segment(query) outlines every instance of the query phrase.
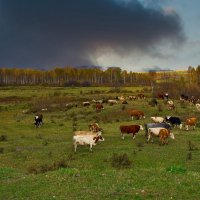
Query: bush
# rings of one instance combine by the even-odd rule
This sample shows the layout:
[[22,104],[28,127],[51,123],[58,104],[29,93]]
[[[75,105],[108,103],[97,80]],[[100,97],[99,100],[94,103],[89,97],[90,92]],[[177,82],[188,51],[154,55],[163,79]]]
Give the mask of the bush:
[[1,135],[0,137],[0,141],[7,141],[7,136],[5,135]]
[[115,168],[121,169],[126,168],[130,168],[132,164],[132,163],[128,157],[129,156],[125,153],[121,154],[118,154],[114,153],[110,160],[111,160],[111,165]]

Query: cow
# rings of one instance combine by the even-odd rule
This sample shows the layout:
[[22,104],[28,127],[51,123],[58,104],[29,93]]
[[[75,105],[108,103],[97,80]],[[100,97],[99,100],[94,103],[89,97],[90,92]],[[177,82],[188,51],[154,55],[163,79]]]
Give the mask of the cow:
[[109,99],[107,102],[112,105],[115,104],[119,103],[118,102],[118,101],[113,99]]
[[132,120],[133,120],[135,116],[136,119],[140,119],[145,118],[144,112],[139,110],[128,110],[128,111],[130,114]]
[[174,102],[172,100],[168,100],[167,103],[168,110],[172,110],[175,109]]
[[124,139],[124,135],[125,133],[130,134],[134,135],[133,136],[133,139],[135,139],[136,133],[137,133],[141,130],[143,130],[143,129],[142,125],[121,125],[120,128],[121,134],[121,138]]
[[135,96],[128,96],[128,99],[131,100],[136,100],[138,98]]
[[189,127],[192,126],[193,126],[193,128],[194,130],[197,122],[197,118],[195,117],[191,117],[193,118],[189,118],[185,120],[185,124],[186,130],[189,130]]
[[76,135],[72,137],[74,138],[73,139],[74,151],[76,152],[78,144],[79,145],[89,145],[90,147],[90,151],[92,151],[92,146],[95,146],[96,145],[98,141],[104,141],[104,138],[100,135],[96,136],[92,135]]
[[145,95],[140,93],[140,94],[137,95],[137,98],[140,99],[145,99]]
[[165,128],[169,130],[173,130],[172,129],[171,125],[168,124],[163,122],[164,123],[149,123],[145,124],[145,128],[146,138],[148,135],[148,129],[151,128]]
[[200,111],[200,103],[196,103],[198,104],[195,104],[196,109],[199,111]]
[[89,124],[89,131],[97,132],[101,131],[102,133],[102,127],[101,129],[98,123],[91,123],[93,124]]
[[95,109],[97,110],[95,111],[102,111],[100,110],[104,109],[103,104],[101,103],[96,103]]
[[164,122],[165,119],[162,117],[151,117],[152,120],[156,123],[160,123]]
[[35,115],[35,123],[34,123],[36,128],[40,128],[43,124],[43,115],[39,113]]
[[81,104],[85,107],[90,106],[90,102],[86,101],[88,102],[84,102]]
[[151,138],[152,143],[153,141],[153,136],[159,137],[160,139],[161,144],[169,142],[167,140],[168,137],[172,137],[170,138],[175,139],[174,134],[169,131],[169,130],[165,128],[158,127],[156,128],[150,128],[148,129],[148,133],[147,144]]
[[182,129],[182,124],[180,118],[177,117],[167,116],[165,117],[165,121],[169,123],[173,126],[176,127],[174,126],[179,126],[180,129]]
[[187,95],[183,94],[181,94],[180,97],[180,101],[188,101],[189,99],[189,97]]
[[157,94],[157,98],[165,100],[168,100],[169,96],[169,95],[170,94],[161,92]]

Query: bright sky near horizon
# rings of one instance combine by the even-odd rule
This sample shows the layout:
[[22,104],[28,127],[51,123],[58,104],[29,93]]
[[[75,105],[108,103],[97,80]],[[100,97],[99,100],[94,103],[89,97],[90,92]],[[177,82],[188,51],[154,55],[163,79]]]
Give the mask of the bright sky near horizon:
[[0,68],[5,67],[37,68],[42,69],[50,69],[56,66],[99,66],[106,67],[117,66],[130,71],[145,71],[151,69],[186,69],[190,66],[197,67],[200,63],[199,55],[200,55],[200,0],[91,0],[19,0],[0,0]]

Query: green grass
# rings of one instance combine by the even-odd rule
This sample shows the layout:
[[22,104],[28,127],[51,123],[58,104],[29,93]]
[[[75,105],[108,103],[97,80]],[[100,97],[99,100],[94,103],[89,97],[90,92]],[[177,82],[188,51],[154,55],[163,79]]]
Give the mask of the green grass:
[[[153,144],[146,144],[144,131],[139,132],[134,141],[130,135],[125,135],[125,140],[121,140],[120,136],[119,127],[122,124],[143,124],[151,121],[149,117],[156,114],[160,116],[170,115],[175,116],[179,116],[183,119],[189,116],[196,116],[200,119],[200,113],[197,112],[193,106],[186,105],[185,108],[181,106],[178,101],[175,102],[176,110],[172,111],[168,111],[163,101],[159,101],[162,106],[163,111],[159,112],[157,107],[150,107],[147,102],[151,99],[143,100],[130,101],[126,108],[131,108],[142,109],[145,113],[147,119],[130,121],[128,114],[123,109],[121,104],[111,106],[104,104],[105,110],[98,113],[91,107],[87,108],[83,108],[80,100],[84,95],[84,98],[91,100],[95,97],[107,96],[112,97],[124,95],[125,96],[136,94],[140,90],[137,88],[122,88],[122,90],[129,90],[129,93],[108,93],[110,88],[59,88],[36,86],[38,87],[4,87],[0,88],[1,106],[0,112],[1,118],[1,123],[0,135],[6,135],[6,141],[0,141],[0,147],[3,151],[0,155],[0,199],[38,199],[79,199],[134,199],[138,200],[155,199],[189,199],[194,200],[200,198],[200,152],[200,128],[189,131],[174,129],[176,140],[169,140],[169,145],[160,146],[157,137]],[[69,97],[73,96],[79,107],[68,110],[55,109],[50,112],[44,112],[44,127],[36,129],[33,125],[34,119],[34,113],[23,114],[23,109],[30,109],[32,98],[28,99],[28,97],[41,97],[45,95],[50,98],[59,94],[65,97]],[[104,130],[103,134],[105,141],[97,144],[93,149],[93,152],[89,152],[89,146],[78,147],[77,153],[74,153],[72,142],[74,118],[76,121],[76,130],[88,130],[88,124],[98,119],[100,125]],[[131,166],[118,168],[113,165],[113,155],[124,155],[124,153],[131,162]],[[7,97],[13,96],[26,98],[20,101],[7,101]],[[96,90],[101,91],[100,94],[90,92]],[[81,96],[80,91],[85,94]],[[59,90],[62,94],[57,93]]]

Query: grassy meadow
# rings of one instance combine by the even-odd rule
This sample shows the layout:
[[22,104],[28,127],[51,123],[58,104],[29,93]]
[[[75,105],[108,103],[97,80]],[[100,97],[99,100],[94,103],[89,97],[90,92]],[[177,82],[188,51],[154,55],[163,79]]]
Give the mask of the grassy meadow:
[[[157,138],[151,143],[147,144],[144,131],[139,132],[134,141],[131,135],[125,135],[125,141],[120,138],[119,126],[123,124],[144,124],[151,121],[150,117],[155,115],[162,116],[170,115],[179,117],[183,120],[191,116],[195,116],[200,120],[200,113],[192,106],[188,104],[181,104],[179,100],[175,100],[176,110],[168,111],[164,100],[159,100],[159,106],[152,107],[148,103],[151,99],[150,88],[132,87],[123,88],[95,87],[75,88],[33,86],[31,87],[0,87],[0,199],[4,200],[23,199],[38,200],[61,199],[65,200],[116,199],[133,199],[138,200],[155,199],[159,200],[172,199],[181,200],[186,199],[196,200],[200,199],[200,124],[193,130],[185,130],[173,129],[176,140],[170,140],[168,145],[160,145]],[[90,153],[88,146],[79,146],[75,154],[72,142],[73,130],[88,130],[88,125],[96,120],[103,129],[103,135],[106,141],[98,143]],[[81,102],[94,99],[112,98],[137,94],[142,92],[149,98],[142,100],[128,101],[128,105],[117,104],[113,105],[104,104],[105,109],[100,112],[96,112],[93,105],[88,108],[83,107]],[[125,110],[130,108],[143,110],[147,118],[140,120],[132,120]],[[43,108],[49,109],[42,112],[44,124],[40,129],[33,126],[35,113]],[[65,107],[71,103],[77,104],[77,107]]]

